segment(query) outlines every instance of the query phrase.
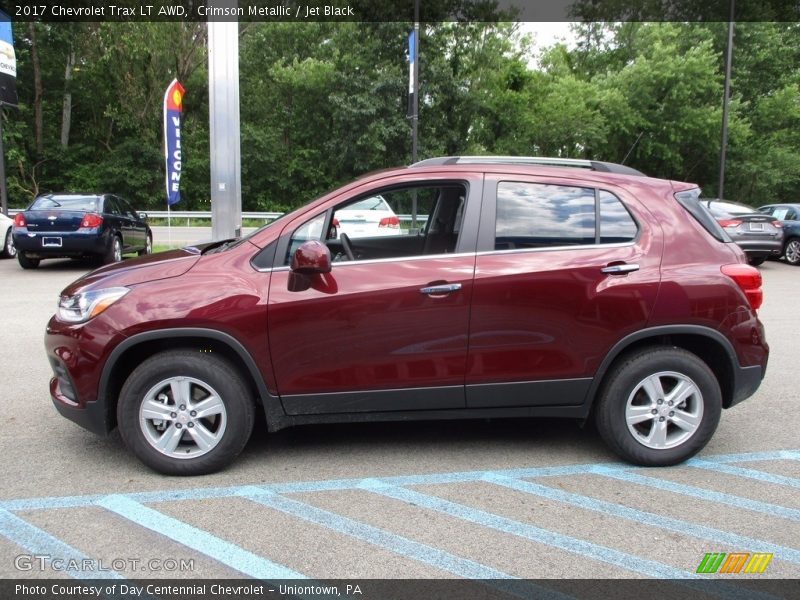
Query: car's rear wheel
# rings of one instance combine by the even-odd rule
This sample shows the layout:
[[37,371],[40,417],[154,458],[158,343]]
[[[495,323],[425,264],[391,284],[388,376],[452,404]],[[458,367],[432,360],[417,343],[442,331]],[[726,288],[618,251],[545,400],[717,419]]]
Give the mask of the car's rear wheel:
[[41,259],[35,259],[27,257],[25,253],[21,251],[17,253],[17,258],[20,265],[24,269],[34,269],[38,267]]
[[630,462],[646,466],[662,466],[680,463],[697,453],[707,444],[716,429],[721,413],[721,391],[715,375],[699,357],[687,351],[674,347],[651,347],[628,355],[615,364],[602,386],[596,409],[596,421],[599,432],[611,449]]
[[134,370],[122,388],[117,409],[119,428],[125,443],[146,465],[164,474],[179,475],[197,475],[210,473],[226,467],[243,449],[251,434],[254,418],[254,407],[248,387],[236,368],[224,359],[213,354],[187,350],[176,350],[159,353],[146,360]]
[[3,247],[0,253],[3,257],[10,258],[14,258],[17,253],[12,234],[12,230],[9,228],[6,234]]
[[112,239],[110,244],[103,258],[103,264],[109,264],[119,262],[122,260],[122,241],[119,236],[115,235]]
[[787,241],[784,247],[784,259],[790,264],[796,266],[800,265],[800,238],[794,237]]
[[141,256],[148,255],[152,253],[152,237],[149,233],[146,237],[146,241],[145,248],[137,252],[140,257]]

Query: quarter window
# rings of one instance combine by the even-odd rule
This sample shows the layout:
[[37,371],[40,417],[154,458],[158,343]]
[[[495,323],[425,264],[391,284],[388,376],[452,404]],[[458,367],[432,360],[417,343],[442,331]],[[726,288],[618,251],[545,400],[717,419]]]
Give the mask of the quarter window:
[[624,205],[615,195],[605,191],[599,191],[600,219],[600,243],[621,243],[633,241],[637,234],[637,225]]

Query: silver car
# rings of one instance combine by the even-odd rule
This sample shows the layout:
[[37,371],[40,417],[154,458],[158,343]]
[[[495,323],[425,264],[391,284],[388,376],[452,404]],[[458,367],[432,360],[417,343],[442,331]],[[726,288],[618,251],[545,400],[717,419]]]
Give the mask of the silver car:
[[756,266],[761,264],[769,257],[779,258],[783,251],[783,244],[784,232],[780,221],[774,217],[760,212],[754,208],[746,205],[725,200],[711,199],[702,199],[701,202],[706,205],[712,214],[734,242],[741,247],[745,253],[750,264]]

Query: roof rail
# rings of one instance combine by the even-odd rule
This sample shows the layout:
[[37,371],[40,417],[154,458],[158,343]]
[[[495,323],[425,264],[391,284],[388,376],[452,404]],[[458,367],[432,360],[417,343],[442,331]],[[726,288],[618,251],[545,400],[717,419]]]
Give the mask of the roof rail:
[[449,156],[432,158],[413,163],[411,167],[433,166],[463,164],[501,164],[534,165],[568,167],[589,169],[594,171],[643,176],[643,173],[631,167],[615,163],[582,159],[557,158],[545,157],[503,156]]

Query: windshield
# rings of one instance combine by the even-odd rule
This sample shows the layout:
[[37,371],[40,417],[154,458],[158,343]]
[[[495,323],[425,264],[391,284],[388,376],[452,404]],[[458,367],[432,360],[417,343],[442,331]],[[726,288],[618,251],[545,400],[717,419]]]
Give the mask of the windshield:
[[94,196],[59,196],[54,195],[50,196],[37,198],[31,205],[30,210],[37,210],[60,209],[76,211],[87,211],[92,212],[98,210],[98,197]]

